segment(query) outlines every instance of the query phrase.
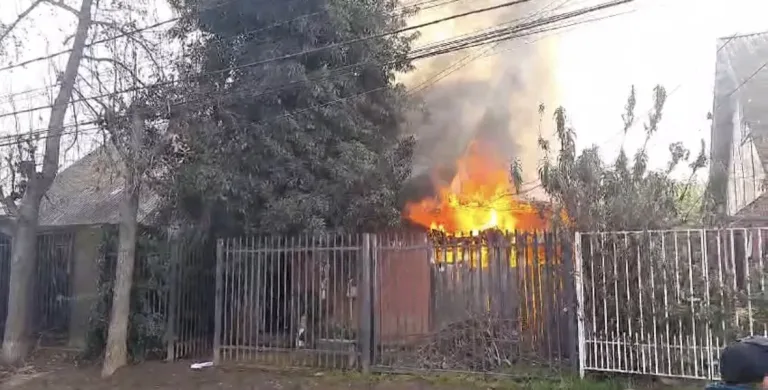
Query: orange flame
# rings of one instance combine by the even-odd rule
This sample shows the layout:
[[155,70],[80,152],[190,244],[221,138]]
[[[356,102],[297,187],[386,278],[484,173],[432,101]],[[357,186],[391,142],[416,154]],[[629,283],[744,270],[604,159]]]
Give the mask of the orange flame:
[[416,202],[407,203],[404,212],[405,218],[424,227],[453,234],[461,233],[474,234],[490,229],[509,231],[517,229],[532,230],[544,229],[546,223],[532,204],[518,199],[508,165],[494,153],[492,148],[475,141],[469,147],[466,154],[456,162],[457,172],[449,185],[441,185],[436,182],[437,194],[434,198],[426,198]]

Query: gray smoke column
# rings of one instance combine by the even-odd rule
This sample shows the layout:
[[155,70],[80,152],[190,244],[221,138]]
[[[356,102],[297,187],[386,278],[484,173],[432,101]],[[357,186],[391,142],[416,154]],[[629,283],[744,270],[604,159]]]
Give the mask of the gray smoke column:
[[[418,181],[426,177],[427,171],[433,174],[439,166],[452,166],[472,140],[479,140],[485,145],[496,148],[495,153],[505,160],[499,163],[504,170],[516,158],[522,163],[524,182],[529,183],[535,181],[538,164],[541,158],[537,143],[540,128],[547,138],[551,133],[551,114],[546,114],[541,122],[538,110],[540,104],[544,104],[550,113],[557,103],[556,61],[557,43],[555,36],[544,37],[532,36],[505,42],[492,49],[482,46],[415,62],[415,71],[400,76],[400,80],[410,88],[428,85],[421,94],[428,113],[427,118],[415,117],[408,126],[419,140],[414,161],[414,178]],[[421,29],[415,47],[466,34],[518,19],[522,22],[563,12],[558,7],[562,0],[535,0],[528,3],[457,19]],[[499,4],[501,0],[463,0],[421,11],[410,20],[411,24],[422,23],[459,13]]]

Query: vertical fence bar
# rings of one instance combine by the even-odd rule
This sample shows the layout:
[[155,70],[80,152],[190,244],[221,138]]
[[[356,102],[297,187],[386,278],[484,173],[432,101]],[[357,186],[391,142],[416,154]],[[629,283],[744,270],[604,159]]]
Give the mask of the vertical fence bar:
[[370,373],[372,353],[371,346],[372,327],[373,319],[372,301],[371,298],[373,293],[372,276],[371,236],[368,234],[363,234],[360,261],[360,280],[357,292],[360,301],[359,314],[359,331],[358,337],[360,345],[359,349],[360,357],[361,369],[364,374]]
[[[169,280],[168,303],[166,309],[167,316],[166,321],[166,330],[165,334],[166,344],[166,361],[172,361],[176,359],[175,347],[176,343],[176,334],[177,310],[178,290],[177,292],[178,283],[177,272],[179,268],[178,261],[179,263],[178,242],[173,238],[169,238],[170,251]],[[170,236],[173,237],[173,232]]]
[[753,240],[751,232],[746,229],[742,229],[743,238],[744,252],[743,257],[744,261],[743,262],[744,273],[743,274],[746,293],[747,315],[749,334],[753,336],[754,332],[753,315],[752,307],[751,284],[750,270],[751,264],[750,259],[754,252],[752,242]]
[[[707,229],[701,231],[700,241],[702,257],[702,266],[704,277],[706,295],[705,296],[705,305],[708,311],[711,306],[709,268],[710,267],[708,250]],[[709,317],[705,322],[705,334],[706,340],[705,340],[707,352],[706,353],[707,368],[706,370],[708,379],[714,379],[715,375],[713,364],[714,359],[712,351],[712,322]]]
[[221,360],[221,351],[220,351],[222,331],[223,301],[223,282],[224,240],[218,238],[216,248],[216,277],[215,300],[215,318],[214,325],[213,358],[214,364],[218,365]]
[[[575,232],[574,238],[572,260],[569,252],[564,258],[569,265],[572,265],[571,270],[573,276],[574,284],[568,283],[570,292],[575,293],[568,296],[575,297],[575,316],[571,316],[571,325],[575,322],[576,334],[576,343],[571,347],[571,351],[578,357],[578,370],[580,378],[584,378],[586,365],[586,346],[584,330],[584,297],[582,273],[582,256],[581,233]],[[571,332],[571,338],[573,338],[573,332]],[[570,249],[567,245],[565,248]]]

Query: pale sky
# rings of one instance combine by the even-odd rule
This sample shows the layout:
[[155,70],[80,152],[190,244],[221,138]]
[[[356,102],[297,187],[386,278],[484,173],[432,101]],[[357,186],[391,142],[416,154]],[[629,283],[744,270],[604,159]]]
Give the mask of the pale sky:
[[[717,38],[768,30],[768,0],[639,0],[630,6],[638,10],[628,15],[578,28],[560,37],[559,76],[563,100],[577,132],[579,146],[600,145],[607,156],[615,156],[621,144],[622,121],[620,116],[632,83],[636,86],[638,97],[638,116],[650,108],[652,89],[655,84],[662,84],[671,95],[668,99],[659,133],[654,139],[651,160],[658,167],[668,161],[667,145],[672,142],[682,141],[694,151],[698,151],[700,139],[709,140],[710,124],[705,117],[712,109]],[[628,148],[641,143],[639,131],[625,142]]]
[[[577,133],[579,148],[598,143],[606,157],[614,157],[621,144],[621,115],[631,84],[636,86],[639,100],[637,113],[640,117],[648,110],[653,85],[663,84],[670,94],[660,132],[653,141],[652,163],[659,168],[667,161],[667,144],[681,140],[694,151],[698,150],[700,138],[709,139],[709,123],[705,116],[711,109],[717,38],[767,30],[768,0],[637,0],[627,7],[636,10],[629,14],[591,24],[582,25],[559,35],[557,76],[560,86],[561,104],[565,106]],[[32,58],[62,49],[62,38],[75,22],[71,15],[51,7],[46,7],[21,27],[31,34],[25,41],[27,47],[19,54],[18,59]],[[0,71],[0,114],[13,110],[8,102],[7,94],[42,87],[51,83],[51,64],[43,62],[10,71]],[[0,21],[8,23],[32,0],[1,0]],[[46,104],[49,100],[41,91],[16,98],[16,110]],[[48,112],[41,111],[21,118],[22,127],[37,129],[44,127]],[[157,12],[145,21],[145,25],[171,17],[166,5],[158,0]],[[7,118],[0,118],[0,134],[12,133],[14,123]],[[90,148],[88,144],[69,154],[66,162],[70,162]],[[630,148],[639,143],[639,133],[624,142]],[[78,6],[79,1],[69,0],[69,5]],[[65,57],[61,56],[57,62],[60,67]]]

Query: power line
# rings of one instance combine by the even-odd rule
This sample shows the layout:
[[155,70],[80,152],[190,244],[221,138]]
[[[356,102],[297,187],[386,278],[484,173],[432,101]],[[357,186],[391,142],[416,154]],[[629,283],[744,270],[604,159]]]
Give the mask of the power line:
[[[86,48],[118,39],[155,28],[181,20],[183,17],[174,17],[143,27],[122,33],[112,37],[105,38],[89,43],[84,46]],[[66,49],[50,54],[30,59],[3,67],[0,67],[0,72],[28,65],[37,62],[48,60],[61,55],[66,54],[72,51],[72,49]],[[228,4],[236,0],[227,0],[218,4],[197,10],[198,13],[204,12],[218,8]]]
[[[478,54],[473,56],[472,52],[454,63],[450,64],[444,69],[415,87],[413,93],[419,92],[426,89],[468,65],[487,53],[494,50],[501,43],[495,43],[483,50]],[[548,9],[554,2],[551,2],[536,14],[532,15],[525,19],[529,20],[535,17],[535,15],[540,15]],[[566,4],[572,0],[566,0],[554,9],[556,10],[561,8]]]
[[[318,11],[297,16],[292,18],[279,21],[265,27],[246,31],[223,40],[232,40],[271,29],[303,19],[322,14],[330,9],[327,5],[322,11]],[[159,22],[152,25],[126,32],[112,37],[101,39],[85,45],[85,49],[91,47],[148,30],[180,20],[181,18],[177,17]],[[404,13],[411,9],[421,11],[447,5],[464,0],[442,0],[443,3],[433,4],[436,0],[424,0],[396,8]],[[66,53],[71,52],[71,48],[51,54],[28,60],[0,68],[0,72],[11,69],[50,59]],[[56,84],[0,96],[0,99],[12,98],[22,94],[44,91],[57,86],[61,84],[57,83]],[[202,12],[206,10],[214,9],[234,0],[230,0],[224,3],[197,12]],[[419,7],[424,4],[431,4],[427,7]],[[267,43],[267,40],[255,43]]]
[[[748,77],[744,80],[735,88],[727,94],[726,94],[725,98],[729,98],[757,76],[757,75],[767,67],[768,67],[768,60],[759,67]],[[719,108],[722,103],[720,103],[715,109]]]
[[[493,38],[490,43],[498,42],[542,32],[533,29],[607,8],[631,2],[634,0],[615,0],[597,6],[589,7],[547,18],[543,18],[531,23],[502,28],[489,32],[493,28],[482,30],[487,32],[482,32],[469,37],[451,40],[445,40],[433,45],[427,45],[414,51],[409,55],[409,60],[417,60],[468,48],[482,44],[484,39]],[[391,32],[378,34],[371,36],[354,39],[349,41],[311,49],[305,51],[210,72],[197,75],[216,74],[291,58],[347,44],[399,33],[407,30],[411,30],[464,16],[505,6],[514,5],[526,0],[518,0],[500,5],[458,14]],[[73,100],[72,103],[107,97],[120,93],[133,92],[153,87],[171,84],[176,81],[169,81],[146,86],[140,86],[110,93]],[[1,115],[0,118],[11,115],[50,108],[50,105],[46,105]],[[531,31],[525,32],[526,28]]]
[[[360,96],[373,93],[390,87],[386,86],[367,91],[347,97],[341,98],[319,105],[312,106],[307,108],[295,110],[266,120],[269,120],[281,117],[294,115],[303,112],[327,106],[333,104],[351,99]],[[47,128],[42,128],[23,135],[25,137],[37,135],[45,135]],[[509,39],[544,32],[547,30],[533,30],[535,31],[522,32],[517,36],[509,37]],[[64,126],[66,127],[75,127],[97,123],[95,120],[88,122],[83,122]],[[259,95],[277,92],[272,90],[262,91]],[[191,104],[194,101],[188,101],[174,104],[175,105]],[[5,144],[0,144],[2,146],[17,144],[20,141],[16,141]],[[21,137],[21,135],[14,135],[5,137],[11,139]],[[355,67],[361,63],[346,66],[338,69]],[[77,133],[77,130],[73,132],[63,132],[62,135],[65,135]],[[316,80],[303,80],[298,82],[317,81]],[[96,128],[88,129],[88,131],[98,130],[100,128]],[[208,96],[201,101],[211,99],[212,97]],[[221,93],[222,96],[234,92]],[[291,85],[277,89],[285,89]],[[241,94],[244,91],[234,91]],[[328,78],[333,76],[326,76],[323,78]],[[549,31],[558,28],[556,27]]]
[[[225,73],[246,68],[259,66],[274,62],[286,60],[323,51],[373,39],[381,38],[406,32],[467,16],[487,12],[525,3],[532,0],[513,0],[497,5],[452,15],[431,21],[412,26],[409,26],[388,32],[380,33],[319,47],[314,48],[295,53],[280,56],[214,71],[203,73],[195,76],[207,76]],[[147,86],[137,86],[123,90],[86,98],[74,99],[69,102],[69,104],[84,101],[87,99],[98,99],[121,93],[128,93],[143,90],[149,87],[158,87],[172,84],[181,80],[175,80],[173,81],[160,82]],[[46,105],[18,111],[13,113],[0,114],[0,118],[20,114],[32,112],[53,107],[52,105]],[[622,2],[629,2],[634,0],[619,0]]]

